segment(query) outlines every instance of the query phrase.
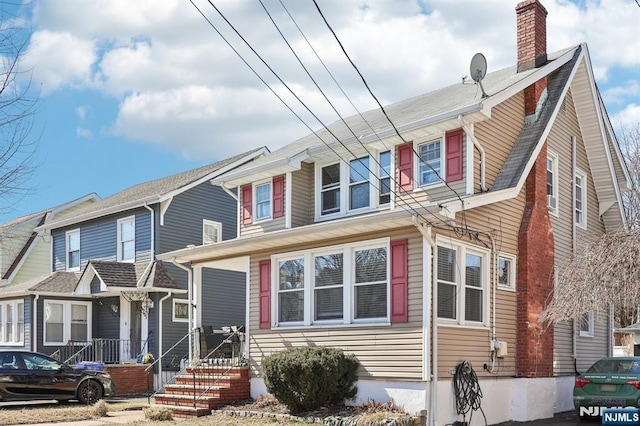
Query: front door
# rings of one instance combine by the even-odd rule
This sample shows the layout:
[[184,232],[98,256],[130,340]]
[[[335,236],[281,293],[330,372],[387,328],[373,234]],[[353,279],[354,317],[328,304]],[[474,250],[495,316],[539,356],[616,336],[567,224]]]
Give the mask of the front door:
[[132,358],[136,358],[142,351],[141,343],[142,331],[142,301],[131,301],[130,318],[130,347],[131,345],[130,356]]

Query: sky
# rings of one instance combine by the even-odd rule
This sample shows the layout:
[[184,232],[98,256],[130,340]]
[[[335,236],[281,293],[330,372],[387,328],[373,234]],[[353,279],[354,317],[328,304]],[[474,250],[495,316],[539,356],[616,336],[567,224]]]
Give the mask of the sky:
[[[0,199],[0,223],[77,199],[93,192],[104,198],[136,184],[182,172],[264,145],[273,151],[339,118],[291,53],[292,48],[342,116],[354,115],[353,103],[361,112],[377,106],[322,18],[322,14],[377,99],[385,105],[456,83],[469,74],[470,59],[479,51],[486,57],[488,73],[516,64],[516,0],[315,0],[282,0],[30,0],[21,6],[0,2],[2,29],[19,27],[29,29],[15,84],[30,89],[39,102],[28,140],[35,142],[35,172],[24,185],[28,190]],[[598,87],[616,131],[640,121],[640,4],[635,0],[541,0],[547,11],[547,49],[549,53],[586,42]],[[288,94],[284,82],[313,114]],[[287,103],[289,110],[274,93]]]

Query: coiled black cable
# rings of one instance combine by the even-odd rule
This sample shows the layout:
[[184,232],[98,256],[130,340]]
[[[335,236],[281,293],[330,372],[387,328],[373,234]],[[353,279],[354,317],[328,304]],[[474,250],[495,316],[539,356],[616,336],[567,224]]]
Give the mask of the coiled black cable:
[[[457,414],[462,415],[465,422],[467,413],[471,411],[481,410],[486,423],[486,417],[481,407],[482,392],[476,374],[471,365],[468,361],[463,361],[456,366],[453,385],[456,402],[456,410]],[[469,418],[469,423],[471,422],[472,412]]]

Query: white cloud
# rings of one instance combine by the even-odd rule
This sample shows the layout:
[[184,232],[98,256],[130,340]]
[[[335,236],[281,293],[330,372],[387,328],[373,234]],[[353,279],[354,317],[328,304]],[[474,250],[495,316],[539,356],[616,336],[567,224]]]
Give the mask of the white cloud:
[[640,123],[640,104],[633,103],[628,105],[624,108],[611,117],[612,124],[616,130],[616,134],[620,134],[620,129],[625,128],[632,128]]
[[75,109],[76,116],[82,120],[84,120],[87,115],[91,110],[91,107],[87,105],[83,105],[78,107]]
[[78,136],[82,138],[89,139],[93,138],[93,136],[92,132],[88,129],[80,127],[77,127],[76,130],[77,137]]
[[96,59],[93,44],[89,41],[80,39],[68,32],[53,32],[44,30],[35,32],[32,36],[29,47],[24,58],[24,64],[33,71],[33,82],[41,84],[43,94],[46,94],[61,86],[81,86],[86,85],[91,75],[91,67]]
[[[37,0],[34,15],[35,30],[27,55],[34,68],[34,80],[43,84],[45,94],[58,88],[77,87],[90,88],[119,104],[118,116],[108,118],[112,132],[130,139],[145,141],[189,156],[216,155],[232,146],[236,152],[266,144],[272,149],[308,132],[272,95],[189,2],[178,0],[149,1],[111,0]],[[516,55],[516,0],[489,0],[478,3],[460,0],[372,0],[365,2],[328,0],[320,3],[322,10],[377,97],[386,104],[458,82],[468,71],[469,61],[475,52],[484,52],[490,72],[514,64]],[[542,0],[548,11],[548,48],[549,52],[588,42],[595,75],[608,103],[616,109],[631,101],[640,105],[639,94],[623,93],[606,85],[620,86],[612,81],[616,67],[639,72],[640,50],[637,34],[637,4],[627,0],[592,0],[577,5],[567,0]],[[295,60],[258,3],[250,0],[216,1],[217,6],[284,80],[328,123],[337,119]],[[373,107],[373,101],[310,2],[285,2],[307,37],[350,97],[363,109]],[[336,88],[280,5],[275,2],[266,2],[267,7],[319,84],[336,100]],[[205,0],[194,1],[270,85],[277,85],[278,81],[225,24]],[[302,109],[295,107],[315,129],[317,123]]]

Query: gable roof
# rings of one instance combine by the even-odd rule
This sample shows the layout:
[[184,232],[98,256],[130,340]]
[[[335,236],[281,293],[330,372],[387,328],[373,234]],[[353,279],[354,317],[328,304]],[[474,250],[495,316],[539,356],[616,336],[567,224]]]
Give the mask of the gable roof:
[[80,273],[68,272],[54,272],[54,273],[29,280],[2,286],[0,286],[0,298],[13,297],[20,295],[37,294],[63,294],[66,296],[71,296],[80,276]]
[[[100,200],[96,193],[91,193],[84,196],[48,209],[43,211],[24,216],[13,220],[0,226],[0,238],[10,238],[14,229],[26,224],[30,221],[34,221],[31,229],[34,229],[45,224],[53,219],[55,215],[63,213],[84,202]],[[38,232],[32,231],[16,255],[11,264],[0,278],[0,283],[5,282],[11,283],[15,275],[33,248],[35,244]]]
[[110,293],[124,291],[177,291],[183,291],[179,285],[169,274],[160,261],[130,263],[90,260],[81,276],[76,282],[73,290],[75,294],[91,294],[90,284],[96,276],[100,280],[101,293]]
[[[573,59],[580,46],[575,46],[548,55],[548,61],[546,65],[517,73],[517,65],[488,73],[482,81],[483,87],[488,96],[484,98],[477,84],[468,81],[459,83],[401,101],[384,107],[386,113],[405,140],[411,140],[432,134],[436,131],[445,131],[460,127],[458,117],[462,115],[467,123],[484,120],[490,117],[492,108]],[[348,153],[341,144],[353,147],[363,144],[375,146],[381,139],[388,138],[383,144],[388,147],[404,143],[396,134],[394,128],[381,110],[379,108],[346,118],[306,136],[246,165],[217,178],[212,182],[230,187],[241,185],[272,176],[299,169],[300,163],[313,156],[317,158],[323,154],[334,155],[333,150],[340,155]],[[331,133],[340,139],[338,143]]]
[[268,152],[267,147],[260,147],[212,164],[166,177],[138,184],[105,198],[85,208],[79,210],[72,216],[59,220],[54,220],[49,224],[36,228],[37,231],[57,228],[118,212],[129,210],[148,204],[158,203],[169,200],[174,196],[216,176],[254,159]]

